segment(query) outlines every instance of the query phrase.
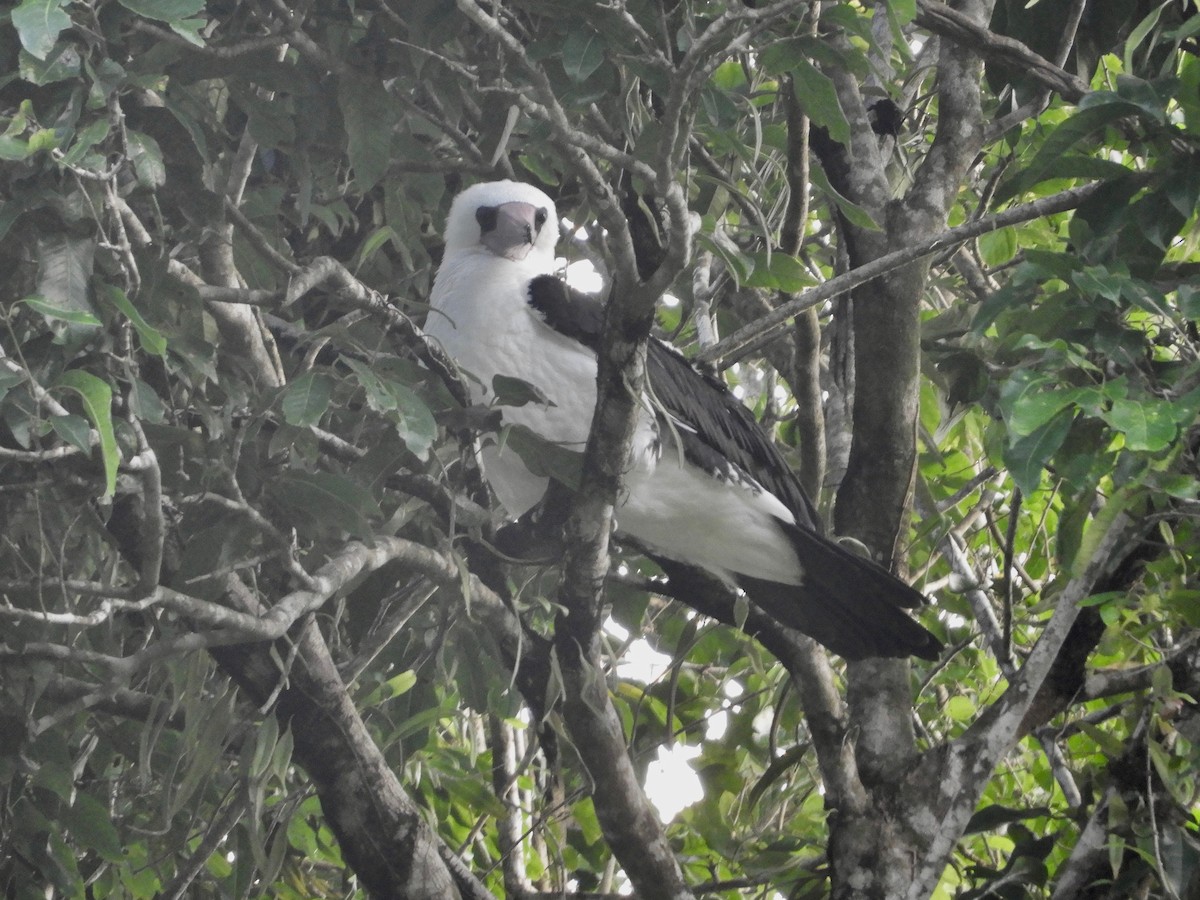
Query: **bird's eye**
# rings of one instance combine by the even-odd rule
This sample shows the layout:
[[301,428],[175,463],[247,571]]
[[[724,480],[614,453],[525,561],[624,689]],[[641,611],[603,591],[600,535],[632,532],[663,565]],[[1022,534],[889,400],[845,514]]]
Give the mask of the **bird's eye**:
[[498,207],[492,206],[482,206],[476,209],[475,217],[481,228],[482,234],[487,234],[495,229],[498,221]]
[[539,208],[535,213],[534,222],[536,228],[540,230],[547,220],[548,212],[545,208]]

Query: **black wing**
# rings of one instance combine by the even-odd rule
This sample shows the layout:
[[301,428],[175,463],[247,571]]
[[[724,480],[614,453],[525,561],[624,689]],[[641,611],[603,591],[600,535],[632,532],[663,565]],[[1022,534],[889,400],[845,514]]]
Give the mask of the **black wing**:
[[565,282],[552,275],[541,275],[531,280],[529,290],[529,304],[552,329],[598,352],[603,327],[604,305],[599,299],[570,288]]
[[[898,609],[922,606],[927,598],[879,565],[824,537],[816,510],[782,454],[749,411],[718,378],[700,371],[670,346],[651,339],[647,355],[648,391],[658,405],[663,434],[678,441],[688,462],[730,482],[752,483],[772,493],[792,512],[796,524],[779,522],[796,551],[806,581],[802,588],[739,576],[743,588],[778,620],[809,635],[846,658],[913,655],[936,660],[942,645],[931,633]],[[530,303],[553,329],[597,351],[603,326],[603,304],[598,299],[574,290],[553,276],[541,276],[530,283]]]
[[[647,378],[651,395],[671,421],[663,427],[678,438],[687,461],[726,480],[751,480],[779,498],[787,506],[800,526],[819,531],[817,513],[783,456],[748,410],[719,379],[697,370],[688,360],[668,345],[652,339],[648,345]],[[529,303],[552,329],[597,351],[600,347],[604,308],[599,299],[575,290],[556,277],[547,275],[531,280]]]
[[672,347],[653,339],[648,346],[647,377],[653,398],[671,415],[687,459],[694,464],[727,480],[750,479],[775,496],[790,510],[799,526],[815,531],[820,531],[818,514],[786,460],[747,407],[736,398],[722,380],[699,370]]

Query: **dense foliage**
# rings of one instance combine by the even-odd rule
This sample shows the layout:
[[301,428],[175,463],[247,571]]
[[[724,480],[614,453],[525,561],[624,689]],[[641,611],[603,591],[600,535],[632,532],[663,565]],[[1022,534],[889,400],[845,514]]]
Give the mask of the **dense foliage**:
[[[857,2],[312,0],[26,0],[0,16],[0,886],[9,897],[596,896],[632,887],[640,897],[1184,897],[1200,893],[1198,415],[1200,407],[1200,17],[1195,0],[905,0]],[[768,622],[721,586],[662,572],[628,547],[619,551],[600,600],[581,588],[611,512],[588,473],[620,456],[600,440],[584,463],[521,432],[497,433],[487,410],[463,408],[457,374],[419,334],[449,198],[468,182],[503,177],[536,182],[557,199],[568,262],[590,261],[635,324],[662,294],[653,333],[719,369],[781,443],[837,531],[910,577],[933,601],[918,616],[948,644],[940,663],[845,663]],[[584,490],[557,565],[508,565],[470,447],[482,434]],[[661,751],[686,747],[704,794],[661,827],[635,788]],[[611,339],[615,383],[641,376],[627,331]],[[658,650],[657,670],[629,663]]]

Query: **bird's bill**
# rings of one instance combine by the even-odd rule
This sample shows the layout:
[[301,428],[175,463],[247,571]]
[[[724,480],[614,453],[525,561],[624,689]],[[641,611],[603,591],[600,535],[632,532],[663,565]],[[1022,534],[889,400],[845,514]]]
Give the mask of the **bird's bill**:
[[494,209],[496,213],[493,227],[484,231],[481,236],[481,243],[494,254],[514,261],[523,260],[532,248],[538,232],[538,226],[536,222],[537,208],[529,203],[514,201],[501,204]]

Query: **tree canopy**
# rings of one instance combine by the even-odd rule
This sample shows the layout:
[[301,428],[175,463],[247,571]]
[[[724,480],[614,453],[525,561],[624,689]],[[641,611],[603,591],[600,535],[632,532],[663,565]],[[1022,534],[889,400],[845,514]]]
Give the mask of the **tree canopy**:
[[[1102,898],[1199,896],[1200,484],[1200,17],[1196,0],[608,0],[305,0],[24,0],[0,14],[0,881],[6,897],[355,897]],[[909,580],[932,600],[917,616],[947,644],[941,660],[843,662],[699,572],[654,563],[609,539],[648,338],[666,340],[733,386],[789,458],[835,534]],[[585,454],[564,451],[465,403],[464,374],[420,333],[448,203],[462,186],[500,177],[537,183],[558,203],[564,264],[590,264],[609,299],[592,436]],[[477,442],[494,440],[551,476],[572,510],[563,533],[534,547],[495,510],[474,459]],[[660,752],[696,773],[702,796],[664,822],[642,788]],[[499,386],[511,402],[541,402],[517,379]]]

